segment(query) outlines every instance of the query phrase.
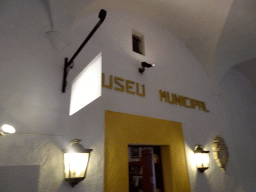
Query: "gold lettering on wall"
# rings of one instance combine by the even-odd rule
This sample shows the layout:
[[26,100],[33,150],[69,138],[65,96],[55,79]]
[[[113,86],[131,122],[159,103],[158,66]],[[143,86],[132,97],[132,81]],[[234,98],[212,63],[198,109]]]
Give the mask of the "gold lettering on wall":
[[165,98],[165,102],[168,102],[168,100],[166,96],[166,92],[161,90],[159,90],[160,97],[160,101],[164,100],[162,99]]
[[136,93],[130,90],[134,87],[129,84],[133,84],[131,85],[135,84],[135,82],[128,80],[126,80],[126,92],[129,93],[134,94]]
[[105,82],[105,73],[102,73],[102,87],[105,87],[111,89],[113,88],[113,78],[111,74],[109,77],[109,85],[106,85]]
[[187,105],[187,101],[185,100],[191,100],[187,97],[184,97],[183,95],[184,102],[184,106],[188,108],[190,108],[192,107]]
[[[145,89],[145,85],[142,84],[140,89],[140,84],[130,80],[126,80],[122,78],[115,76],[113,82],[113,76],[111,75],[109,75],[109,83],[110,84],[106,85],[106,80],[105,73],[102,73],[102,87],[108,88],[109,89],[113,89],[113,84],[115,85],[114,90],[116,90],[122,92],[126,92],[130,94],[135,94],[142,97],[145,97],[146,93]],[[136,83],[136,87],[135,89],[135,85]]]
[[207,112],[211,112],[210,111],[206,109],[206,107],[205,102],[201,102],[202,104],[203,111]]
[[[210,112],[210,111],[206,109],[206,107],[205,102],[200,101],[186,97],[172,93],[171,95],[171,99],[170,100],[170,96],[169,92],[164,91],[160,90],[159,91],[159,95],[160,101],[163,101],[163,98],[167,104],[168,103],[183,106],[187,108],[190,108],[195,109],[196,107],[200,110],[202,110],[206,112]],[[190,105],[190,106],[186,104],[188,103],[187,100],[189,101]]]
[[139,83],[136,83],[136,94],[139,96],[145,97],[145,85],[142,85],[142,93],[140,93],[139,88]]
[[[113,89],[113,84],[115,85],[114,90],[131,94],[135,94],[139,96],[144,97],[146,96],[145,86],[143,83],[140,87],[140,84],[130,80],[126,80],[122,78],[115,76],[113,81],[113,76],[109,74],[108,83],[109,84],[106,84],[105,73],[102,73],[102,87],[108,88],[109,89]],[[196,109],[201,110],[206,112],[210,112],[210,111],[206,109],[206,105],[205,102],[200,101],[183,96],[172,93],[170,94],[169,92],[165,91],[159,90],[159,98],[161,102],[164,101],[167,103],[182,106],[188,108]],[[136,88],[135,86],[136,83]]]
[[191,108],[195,109],[195,105],[196,107],[198,105],[198,101],[194,100],[195,99],[190,99],[190,102]]
[[115,75],[114,79],[115,83],[116,84],[120,87],[115,87],[114,89],[118,91],[124,92],[125,90],[124,89],[124,85],[119,81],[124,81],[124,79],[119,77],[116,77]]
[[171,97],[172,97],[170,101],[170,99],[169,92],[166,92],[167,100],[168,98],[168,103],[172,104],[176,104],[176,102],[174,98],[174,95],[176,94],[172,94]]
[[177,96],[176,94],[172,94],[172,99],[175,105],[180,104],[178,105],[183,106],[182,97],[183,96]]

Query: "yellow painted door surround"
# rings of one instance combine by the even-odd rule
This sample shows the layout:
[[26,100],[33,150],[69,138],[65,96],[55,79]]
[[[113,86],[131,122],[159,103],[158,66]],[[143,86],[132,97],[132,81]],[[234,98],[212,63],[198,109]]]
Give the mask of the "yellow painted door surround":
[[104,192],[129,192],[129,181],[128,158],[128,144],[153,145],[157,145],[161,147],[164,187],[165,192],[189,192],[190,188],[185,152],[184,141],[181,123],[165,120],[141,116],[109,111],[105,111],[105,157],[104,180]]

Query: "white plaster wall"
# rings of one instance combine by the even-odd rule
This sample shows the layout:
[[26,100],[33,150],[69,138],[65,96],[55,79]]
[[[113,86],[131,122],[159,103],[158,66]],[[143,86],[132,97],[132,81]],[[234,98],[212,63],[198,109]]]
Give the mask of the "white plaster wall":
[[222,116],[223,112],[222,111],[219,118],[223,125],[229,126],[229,130],[223,127],[222,133],[230,137],[227,137],[226,141],[229,145],[230,159],[229,166],[227,172],[223,178],[224,186],[224,190],[229,191],[255,191],[256,188],[255,183],[256,163],[255,165],[256,155],[255,129],[256,121],[255,117],[256,111],[255,106],[256,102],[255,95],[255,90],[252,83],[244,76],[236,70],[232,69],[223,77],[221,84],[222,94],[219,99],[223,104],[222,104],[225,108],[226,113],[229,113],[226,120],[226,115]]
[[[112,75],[138,82],[146,85],[146,97],[144,98],[134,95],[103,88],[103,96],[98,99],[64,121],[68,137],[79,135],[84,145],[93,149],[89,171],[86,179],[73,190],[78,191],[102,191],[104,175],[104,110],[109,110],[182,122],[185,141],[189,175],[192,191],[254,191],[256,187],[253,181],[256,177],[255,172],[255,154],[253,150],[256,146],[253,138],[255,122],[254,117],[256,113],[252,106],[255,104],[255,91],[248,80],[234,70],[230,71],[221,82],[222,95],[218,97],[212,96],[210,83],[205,72],[197,61],[183,44],[168,32],[151,23],[145,19],[133,17],[126,13],[115,11],[108,11],[106,20],[84,51],[84,55],[80,55],[75,64],[76,68],[71,73],[68,79],[73,79],[99,51],[103,51],[103,71],[107,76]],[[198,173],[192,158],[194,145],[199,143],[207,150],[211,150],[213,139],[220,134],[224,137],[229,148],[230,159],[226,174],[222,172],[215,162],[211,153],[211,167],[203,174]],[[206,102],[206,106],[210,113],[167,104],[159,101],[159,89],[160,89]],[[78,45],[90,31],[97,21],[97,12],[79,21],[70,33],[70,37]],[[132,28],[144,34],[146,55],[142,56],[132,51]],[[138,73],[138,68],[142,61],[156,64],[155,68],[146,69],[143,75]],[[69,92],[65,96],[66,106],[64,113],[68,114],[68,106]],[[75,49],[75,45],[69,49]],[[246,150],[242,150],[245,146]]]
[[[168,32],[144,18],[133,17],[126,13],[109,10],[106,19],[103,24],[76,59],[74,68],[69,72],[67,90],[65,94],[61,93],[62,72],[64,57],[70,58],[98,21],[98,12],[87,16],[74,24],[68,35],[73,43],[62,54],[53,50],[45,34],[49,27],[47,18],[39,1],[34,1],[31,5],[34,11],[30,13],[27,5],[5,3],[5,16],[2,20],[0,53],[2,58],[0,72],[0,84],[1,88],[0,97],[0,123],[7,122],[16,126],[18,133],[28,133],[62,135],[61,140],[54,137],[48,146],[49,139],[36,136],[10,135],[1,138],[1,166],[30,165],[40,165],[38,191],[71,191],[70,186],[64,182],[62,177],[63,173],[62,165],[55,162],[63,163],[60,150],[68,147],[69,141],[76,138],[82,139],[82,143],[84,147],[93,149],[86,179],[75,187],[72,191],[103,191],[104,171],[104,111],[109,110],[182,122],[185,140],[187,158],[190,182],[192,191],[255,191],[255,144],[255,91],[247,80],[239,73],[232,70],[223,78],[221,86],[222,92],[221,97],[213,97],[209,81],[205,72],[198,62],[183,44]],[[69,103],[71,82],[80,72],[101,50],[103,54],[103,71],[107,76],[112,75],[142,83],[146,85],[146,98],[103,88],[103,96],[73,115],[69,117]],[[193,148],[195,144],[202,144],[205,150],[211,150],[212,141],[218,134],[222,135],[228,144],[230,155],[230,161],[225,174],[218,168],[211,154],[211,167],[203,174],[199,174],[191,158]],[[158,89],[160,89],[206,102],[209,113],[164,103],[159,101]],[[144,34],[145,38],[145,57],[132,52],[132,41],[131,36],[132,28]],[[147,69],[143,75],[138,73],[138,68],[143,60],[157,65],[153,68]],[[46,164],[42,163],[44,157],[48,159]],[[12,16],[13,12],[18,15]]]
[[[22,1],[18,0],[0,1],[0,8],[1,15],[0,20],[0,56],[1,60],[0,67],[0,125],[7,123],[13,125],[16,129],[17,133],[13,135],[7,135],[0,138],[1,173],[7,177],[0,177],[1,190],[6,192],[21,191],[55,191],[62,185],[63,179],[63,155],[61,151],[65,146],[65,140],[60,140],[57,146],[58,137],[47,137],[46,134],[55,135],[62,135],[61,128],[61,91],[62,63],[58,66],[58,53],[54,52],[45,34],[50,28],[50,22],[42,1],[38,0],[26,0]],[[27,174],[32,170],[35,178],[31,180],[29,175],[22,178],[18,172],[22,170]],[[4,181],[8,177],[8,182]]]
[[0,163],[1,175],[1,191],[11,192],[14,191],[27,191],[32,192],[36,191],[41,192],[47,192],[56,191],[62,184],[64,175],[63,166],[63,152],[60,150],[62,146],[62,138],[57,136],[42,135],[34,134],[14,134],[1,137],[0,141],[1,147],[0,153],[1,159]]
[[1,115],[0,123],[9,123],[16,127],[18,133],[37,133],[58,134],[60,126],[60,122],[61,104],[59,98],[61,95],[60,88],[62,75],[61,70],[62,66],[57,63],[55,59],[57,54],[53,51],[51,46],[44,32],[50,31],[50,23],[42,2],[38,0],[33,1],[29,0],[22,1],[18,0],[0,1],[0,8],[1,13],[0,22],[1,22],[0,29],[0,54],[1,58],[0,75],[0,92],[1,104],[0,117]]

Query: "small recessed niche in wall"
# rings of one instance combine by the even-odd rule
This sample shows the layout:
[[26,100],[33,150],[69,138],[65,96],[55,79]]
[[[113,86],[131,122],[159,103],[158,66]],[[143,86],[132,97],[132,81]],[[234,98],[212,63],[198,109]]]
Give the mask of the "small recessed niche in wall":
[[133,47],[133,51],[140,54],[145,55],[144,37],[145,36],[141,33],[137,31],[133,30],[132,31],[132,39]]
[[80,73],[73,81],[72,84],[71,93],[70,106],[70,110],[69,115],[71,116],[72,115],[81,109],[101,96],[102,66],[102,53],[99,53]]

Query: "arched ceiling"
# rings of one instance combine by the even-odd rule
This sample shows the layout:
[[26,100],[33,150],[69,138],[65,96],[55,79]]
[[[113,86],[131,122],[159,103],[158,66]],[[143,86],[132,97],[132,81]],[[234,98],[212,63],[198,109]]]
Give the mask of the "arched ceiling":
[[236,69],[242,72],[253,82],[256,88],[256,75],[249,75],[255,71],[256,49],[256,0],[213,0],[209,1],[201,0],[112,0],[43,0],[37,0],[40,1],[49,17],[50,22],[48,30],[56,30],[65,34],[78,19],[91,12],[98,11],[103,8],[107,10],[123,10],[129,12],[135,16],[147,18],[168,30],[183,42],[199,61],[211,80],[214,92],[218,94],[218,84],[227,71],[236,65],[240,64]]
[[253,84],[255,89],[256,89],[256,80],[255,76],[256,68],[256,58],[252,58],[254,59],[247,60],[238,64],[233,67],[233,68],[237,70],[246,76]]

